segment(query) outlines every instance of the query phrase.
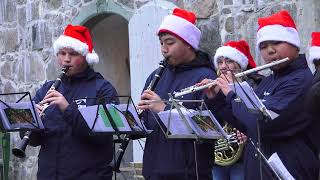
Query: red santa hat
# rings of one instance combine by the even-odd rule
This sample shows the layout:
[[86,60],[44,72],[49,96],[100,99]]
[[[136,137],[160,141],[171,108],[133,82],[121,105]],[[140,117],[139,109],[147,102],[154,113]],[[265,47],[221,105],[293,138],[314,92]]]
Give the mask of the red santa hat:
[[88,28],[87,28],[83,26],[74,26],[70,24],[65,28],[63,35],[61,35],[54,43],[53,45],[55,56],[61,49],[66,48],[71,48],[85,57],[88,64],[90,65],[99,62],[99,58],[97,54],[94,52],[93,47],[91,36]]
[[157,34],[162,33],[169,33],[176,36],[177,37],[193,47],[194,49],[198,49],[200,40],[201,32],[195,25],[196,19],[196,17],[194,13],[187,11],[183,9],[175,8],[172,15],[169,15],[165,17],[161,24]]
[[238,41],[232,41],[228,42],[223,46],[218,48],[214,57],[214,62],[215,68],[218,68],[217,60],[221,57],[229,58],[239,64],[242,70],[244,70],[254,68],[256,67],[256,65],[250,52],[250,49],[248,44],[245,40],[242,40]]
[[320,58],[320,32],[312,32],[312,42],[311,46],[309,50],[309,58],[308,58],[311,63],[315,62],[314,61],[314,60],[318,60],[319,62]]
[[281,41],[286,42],[300,48],[300,41],[298,32],[295,25],[294,21],[290,15],[286,10],[281,10],[281,11],[277,13],[267,17],[259,18],[258,21],[259,26],[257,34],[257,47],[259,47],[260,43],[266,41]]

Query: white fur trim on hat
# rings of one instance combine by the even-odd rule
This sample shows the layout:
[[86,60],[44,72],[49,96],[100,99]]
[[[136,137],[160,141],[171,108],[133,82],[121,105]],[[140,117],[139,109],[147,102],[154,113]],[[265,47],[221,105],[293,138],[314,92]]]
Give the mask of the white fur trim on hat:
[[316,46],[312,46],[311,48],[310,46],[309,53],[309,57],[308,59],[310,63],[313,63],[315,59],[316,59],[320,60],[320,47]]
[[54,53],[56,56],[59,51],[60,50],[64,48],[71,48],[77,52],[83,55],[84,57],[88,52],[88,45],[85,43],[84,43],[77,39],[73,38],[69,36],[62,35],[54,42],[53,46],[54,50]]
[[257,36],[257,47],[259,50],[259,46],[261,42],[268,41],[281,41],[289,43],[299,48],[300,48],[300,42],[299,35],[296,29],[291,27],[285,27],[281,25],[267,25],[269,26],[265,26],[259,30],[258,29]]
[[88,51],[88,45],[85,43],[84,43],[77,39],[73,38],[69,36],[62,35],[54,42],[53,46],[54,50],[54,53],[56,56],[59,51],[60,50],[64,48],[71,48],[82,55],[85,56],[86,60],[89,65],[98,63],[99,62],[99,58],[97,54],[93,51],[90,54]]
[[218,69],[218,65],[217,61],[219,57],[226,57],[236,62],[240,65],[241,69],[246,69],[248,65],[248,58],[241,52],[235,48],[234,48],[230,46],[223,46],[219,48],[218,48],[215,54],[214,59],[214,64],[216,69]]
[[158,34],[160,30],[167,30],[177,35],[184,40],[189,44],[195,49],[198,49],[200,40],[201,32],[195,25],[185,19],[182,18],[174,15],[169,15],[164,18],[164,19],[158,30]]

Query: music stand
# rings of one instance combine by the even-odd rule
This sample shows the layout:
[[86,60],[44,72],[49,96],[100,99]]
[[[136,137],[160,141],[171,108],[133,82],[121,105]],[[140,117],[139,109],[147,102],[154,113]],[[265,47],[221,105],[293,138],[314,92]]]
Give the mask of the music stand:
[[[193,142],[195,166],[197,180],[199,179],[198,165],[197,152],[197,148],[196,143],[206,140],[211,141],[217,139],[224,138],[228,139],[230,136],[226,133],[218,122],[209,110],[203,100],[182,100],[174,99],[172,95],[169,93],[170,100],[164,100],[163,102],[170,105],[170,110],[161,112],[157,114],[152,113],[153,116],[160,128],[163,133],[167,139],[182,139],[189,140]],[[188,109],[181,104],[184,103],[193,103],[200,104],[199,109],[195,110]],[[153,103],[157,103],[156,101]],[[152,101],[149,102],[152,103]]]
[[[159,119],[154,115],[155,119],[159,125],[166,138],[171,139],[183,139],[206,140],[210,140],[224,138],[228,139],[230,137],[224,130],[208,108],[203,100],[180,100],[171,98],[168,102],[170,105],[170,110],[164,111],[158,113]],[[189,109],[182,105],[182,103],[196,103],[201,104],[197,110]],[[166,130],[162,127],[165,126]]]
[[[113,96],[115,97],[89,98],[83,98],[86,99],[95,99],[99,101],[97,105],[81,108],[79,109],[88,126],[91,130],[91,134],[96,135],[102,134],[106,134],[115,135],[117,138],[114,137],[113,144],[121,143],[119,150],[116,155],[114,148],[114,159],[111,165],[115,173],[120,172],[120,164],[126,148],[128,146],[130,139],[133,140],[137,139],[144,138],[152,132],[146,129],[144,125],[138,115],[136,107],[131,97],[132,96]],[[107,104],[105,100],[108,98],[127,98],[126,104],[111,103]]]
[[[42,121],[35,109],[35,104],[32,100],[31,96],[29,92],[21,92],[17,93],[8,93],[0,94],[0,110],[1,130],[7,132],[19,131],[30,130],[43,130],[44,128]],[[15,96],[19,99],[14,103],[10,102],[5,102],[1,99],[6,96],[6,97],[13,96],[11,97]],[[23,99],[24,101],[27,97],[27,100],[22,102]]]
[[112,97],[103,97],[106,98],[117,98],[122,97],[128,98],[127,103],[125,104],[112,103],[106,104],[104,100],[99,100],[99,98],[81,98],[84,99],[94,99],[98,100],[97,105],[90,106],[81,108],[79,110],[91,131],[91,134],[110,134],[119,136],[123,134],[128,135],[137,135],[137,138],[145,136],[149,134],[148,130],[145,127],[140,119],[139,119],[137,111],[132,99],[131,96],[116,96]]

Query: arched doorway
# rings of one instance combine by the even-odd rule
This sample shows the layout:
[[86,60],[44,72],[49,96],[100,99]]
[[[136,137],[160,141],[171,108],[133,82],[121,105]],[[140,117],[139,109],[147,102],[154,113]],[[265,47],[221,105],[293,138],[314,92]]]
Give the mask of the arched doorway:
[[[95,50],[99,56],[100,60],[98,64],[94,65],[94,69],[102,74],[107,80],[111,82],[116,89],[119,95],[130,95],[130,72],[129,55],[128,24],[127,20],[122,17],[122,16],[114,14],[107,15],[100,15],[99,17],[95,17],[92,21],[95,21],[95,18],[101,18],[101,16],[106,17],[100,21],[90,28],[94,44]],[[91,20],[86,24],[92,25]]]

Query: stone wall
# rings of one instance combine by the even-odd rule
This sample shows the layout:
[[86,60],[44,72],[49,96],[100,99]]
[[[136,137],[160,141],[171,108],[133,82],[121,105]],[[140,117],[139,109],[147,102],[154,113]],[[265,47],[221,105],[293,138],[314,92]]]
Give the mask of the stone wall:
[[[140,7],[151,0],[35,0],[0,0],[0,92],[7,92],[30,91],[33,96],[36,90],[48,79],[55,79],[58,70],[51,46],[53,41],[62,33],[65,25],[72,22],[74,18],[86,12],[80,10],[92,4],[102,4],[115,3],[130,13],[134,12]],[[301,1],[295,0],[167,0],[178,6],[196,12],[198,19],[198,26],[203,33],[201,41],[201,48],[213,55],[216,48],[226,41],[233,40],[237,40],[241,38],[248,40],[255,58],[258,63],[262,63],[255,49],[255,39],[257,27],[257,18],[262,16],[269,15],[281,9],[285,9],[289,10],[296,21],[302,42],[302,52],[304,52],[308,44],[311,32],[320,29],[319,14],[320,1],[316,0]],[[37,149],[33,148],[28,148],[28,158],[23,160],[11,157],[11,179],[19,180],[26,179],[34,179],[36,171]],[[17,134],[13,133],[12,140],[12,146],[17,142]]]

